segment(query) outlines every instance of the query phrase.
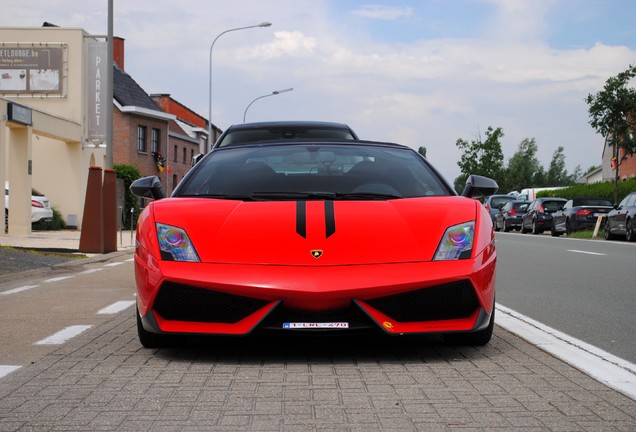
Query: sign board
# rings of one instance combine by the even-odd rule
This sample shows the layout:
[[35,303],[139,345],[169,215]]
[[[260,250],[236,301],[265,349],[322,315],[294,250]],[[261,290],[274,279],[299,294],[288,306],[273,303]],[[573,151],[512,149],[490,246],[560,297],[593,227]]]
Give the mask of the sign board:
[[29,108],[11,102],[7,104],[7,120],[19,123],[26,125],[32,125],[32,110]]
[[39,95],[46,94],[53,94],[60,95],[63,91],[63,73],[65,45],[33,42],[23,43],[0,43],[0,94],[35,94]]
[[105,143],[107,130],[106,125],[106,117],[107,69],[107,42],[96,42],[88,44],[88,92],[87,96],[88,124],[88,132],[87,141],[97,143]]

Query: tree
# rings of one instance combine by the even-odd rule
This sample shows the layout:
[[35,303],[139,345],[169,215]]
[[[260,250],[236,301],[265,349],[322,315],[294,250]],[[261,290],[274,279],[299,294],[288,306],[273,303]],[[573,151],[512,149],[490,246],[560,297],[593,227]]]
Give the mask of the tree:
[[548,169],[545,182],[547,186],[565,186],[571,183],[571,180],[565,167],[565,156],[563,147],[559,146],[553,154],[552,160]]
[[517,151],[509,160],[506,172],[506,179],[505,183],[509,190],[520,190],[524,188],[541,186],[543,185],[534,183],[543,171],[536,156],[538,148],[534,138],[530,139],[526,138],[520,143]]
[[[597,132],[603,136],[607,144],[611,145],[616,162],[615,177],[615,201],[617,200],[620,165],[626,157],[636,153],[636,138],[634,132],[636,128],[636,89],[627,85],[636,75],[636,65],[630,65],[628,69],[607,80],[603,89],[595,94],[589,94],[586,99],[590,117],[589,123]],[[623,155],[619,158],[619,149],[623,149]]]
[[418,150],[418,153],[422,155],[425,159],[426,157],[427,150],[426,147],[422,146],[420,146]]
[[481,141],[481,136],[475,141],[468,142],[460,138],[456,141],[456,145],[463,153],[459,162],[456,162],[460,168],[461,175],[455,179],[454,185],[456,190],[461,191],[469,175],[476,174],[492,178],[499,183],[502,179],[503,175],[503,155],[500,140],[504,135],[502,128],[496,128],[488,127],[485,133],[486,137],[485,141]]

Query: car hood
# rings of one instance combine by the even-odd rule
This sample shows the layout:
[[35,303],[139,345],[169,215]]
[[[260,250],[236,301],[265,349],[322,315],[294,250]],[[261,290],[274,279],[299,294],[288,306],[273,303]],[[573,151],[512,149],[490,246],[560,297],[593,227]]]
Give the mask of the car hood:
[[167,198],[153,203],[154,221],[182,228],[186,231],[202,262],[211,263],[240,263],[282,265],[346,265],[401,262],[430,261],[433,257],[445,231],[449,226],[475,220],[479,203],[472,199],[461,197],[428,197],[391,200],[365,201],[245,201],[192,198]]

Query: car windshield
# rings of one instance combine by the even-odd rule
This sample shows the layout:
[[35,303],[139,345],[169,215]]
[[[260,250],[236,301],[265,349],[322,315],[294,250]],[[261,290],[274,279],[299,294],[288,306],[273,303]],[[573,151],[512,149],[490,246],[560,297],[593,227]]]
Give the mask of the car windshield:
[[284,139],[323,139],[346,140],[354,140],[355,138],[348,129],[344,128],[326,127],[317,126],[313,127],[291,126],[276,126],[274,127],[230,130],[215,147],[221,147],[239,145],[252,142],[269,141],[278,141]]
[[455,195],[453,191],[428,163],[412,149],[399,146],[371,144],[346,144],[314,143],[308,144],[295,142],[291,144],[275,144],[221,148],[212,152],[197,165],[174,192],[173,196],[205,197],[248,200],[349,199],[387,199],[413,197]]
[[597,198],[582,198],[573,200],[573,206],[607,206],[611,207],[613,205],[611,201],[607,199]]
[[524,202],[522,203],[514,203],[513,205],[515,210],[518,211],[526,211],[529,205],[529,203],[528,202]]
[[499,197],[492,197],[490,203],[491,207],[498,209],[501,209],[507,203],[511,201],[514,201],[516,199],[513,197],[506,196],[503,196]]
[[560,209],[563,205],[565,201],[545,201],[541,204],[545,210],[549,210],[556,211]]

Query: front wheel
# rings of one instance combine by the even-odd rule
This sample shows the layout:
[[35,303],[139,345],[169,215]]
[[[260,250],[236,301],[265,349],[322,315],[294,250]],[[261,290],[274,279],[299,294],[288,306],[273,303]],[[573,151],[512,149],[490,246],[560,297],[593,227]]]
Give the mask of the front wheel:
[[444,340],[448,343],[452,345],[484,346],[491,340],[494,328],[495,314],[495,308],[493,307],[488,326],[485,329],[469,333],[451,333],[444,335]]
[[572,234],[573,230],[571,225],[569,219],[566,219],[565,226],[566,224],[566,236],[570,236]]
[[511,229],[511,227],[507,224],[505,219],[504,218],[503,225],[503,231],[505,232],[509,232]]
[[606,240],[612,240],[616,238],[616,236],[615,235],[611,233],[610,224],[609,220],[606,217],[604,228],[604,236]]
[[635,242],[636,240],[636,233],[634,232],[634,228],[632,219],[627,219],[626,222],[626,240],[629,242]]
[[538,227],[536,223],[536,220],[533,219],[532,222],[532,234],[541,234],[542,232]]

